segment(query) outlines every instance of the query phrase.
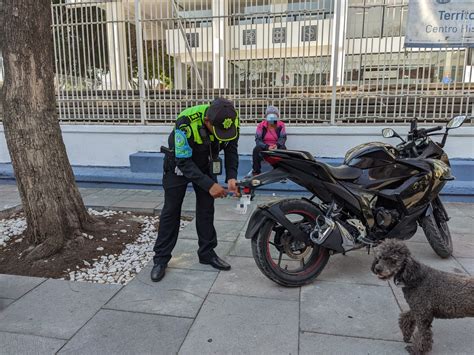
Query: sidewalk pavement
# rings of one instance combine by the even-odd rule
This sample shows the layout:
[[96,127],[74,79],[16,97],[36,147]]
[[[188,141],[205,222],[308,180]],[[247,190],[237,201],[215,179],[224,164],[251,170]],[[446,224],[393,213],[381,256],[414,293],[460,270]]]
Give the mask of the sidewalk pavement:
[[[391,283],[377,279],[369,270],[373,256],[361,251],[331,257],[327,267],[313,284],[299,288],[283,288],[264,277],[257,268],[251,254],[250,242],[243,237],[250,212],[244,216],[232,212],[235,200],[217,200],[216,223],[219,239],[218,254],[225,257],[232,265],[232,271],[218,272],[208,266],[199,264],[196,256],[197,240],[194,223],[190,223],[181,234],[166,275],[162,282],[154,283],[149,280],[150,264],[127,286],[105,285],[6,275],[0,276],[0,353],[5,354],[176,354],[222,354],[229,353],[276,354],[405,354],[404,346],[398,326],[398,313],[406,307],[401,290]],[[407,243],[418,260],[437,268],[456,273],[474,275],[473,205],[448,203],[455,251],[453,257],[443,260],[434,255],[421,230]],[[80,188],[87,206],[159,213],[163,200],[163,191]],[[474,346],[474,318],[455,320],[435,320],[433,327],[434,337],[433,354],[470,354]],[[0,185],[0,209],[11,208],[20,203],[15,185]],[[183,208],[185,214],[192,214],[195,209],[194,194],[188,193]],[[269,200],[270,196],[257,196],[257,203]]]

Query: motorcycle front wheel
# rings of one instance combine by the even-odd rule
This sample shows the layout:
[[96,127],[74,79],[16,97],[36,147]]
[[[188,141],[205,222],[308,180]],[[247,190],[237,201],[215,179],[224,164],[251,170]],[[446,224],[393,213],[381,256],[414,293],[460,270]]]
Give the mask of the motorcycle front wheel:
[[[327,264],[329,257],[329,253],[326,248],[320,247],[311,242],[308,235],[308,240],[304,242],[296,241],[285,227],[272,220],[268,220],[260,229],[257,236],[252,239],[252,250],[253,256],[257,265],[264,275],[273,281],[281,285],[288,287],[295,287],[304,285],[313,281],[321,272]],[[285,200],[280,202],[280,208],[288,219],[301,229],[309,232],[314,228],[316,217],[322,213],[317,207],[306,201],[301,200]]]
[[420,223],[423,229],[429,243],[436,254],[442,258],[447,258],[451,256],[453,251],[452,237],[447,223],[447,219],[444,215],[442,203],[438,197],[432,202],[433,212],[431,215],[425,216],[421,219]]

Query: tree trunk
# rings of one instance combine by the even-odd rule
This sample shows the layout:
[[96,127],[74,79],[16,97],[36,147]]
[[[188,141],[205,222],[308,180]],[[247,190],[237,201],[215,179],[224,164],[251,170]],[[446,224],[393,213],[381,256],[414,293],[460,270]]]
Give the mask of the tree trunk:
[[89,231],[93,220],[87,212],[75,182],[62,137],[56,109],[56,100],[54,84],[54,61],[51,22],[51,0],[0,0],[0,49],[3,55],[5,79],[1,96],[4,112],[3,122],[6,140],[15,173],[16,179],[28,225],[27,234],[35,248],[26,256],[32,260],[48,257],[61,249],[66,239],[74,237],[77,231],[85,229]]

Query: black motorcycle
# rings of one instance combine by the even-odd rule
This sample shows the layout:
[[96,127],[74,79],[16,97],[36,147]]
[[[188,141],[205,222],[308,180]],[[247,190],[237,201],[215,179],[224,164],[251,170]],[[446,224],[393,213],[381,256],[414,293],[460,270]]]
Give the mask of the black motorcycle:
[[[334,167],[314,159],[313,155],[305,151],[277,150],[263,152],[262,156],[273,167],[272,171],[243,180],[238,184],[245,194],[254,194],[254,190],[264,185],[288,179],[303,187],[313,194],[312,198],[285,199],[259,206],[251,216],[245,238],[251,239],[253,256],[259,268],[268,278],[284,286],[300,286],[311,282],[322,272],[331,254],[344,253],[364,247],[370,248],[386,238],[407,240],[415,234],[418,223],[422,227],[431,246],[440,257],[447,258],[452,254],[452,242],[448,224],[449,217],[438,195],[446,183],[453,179],[447,154],[443,150],[449,130],[460,127],[468,117],[458,116],[449,121],[444,133],[433,133],[444,129],[441,125],[433,128],[418,128],[417,121],[413,120],[406,142],[391,127],[383,130],[384,138],[397,137],[403,141],[396,146],[378,142],[374,142],[360,145],[347,152],[343,165]],[[430,136],[443,135],[440,143],[433,141]]]

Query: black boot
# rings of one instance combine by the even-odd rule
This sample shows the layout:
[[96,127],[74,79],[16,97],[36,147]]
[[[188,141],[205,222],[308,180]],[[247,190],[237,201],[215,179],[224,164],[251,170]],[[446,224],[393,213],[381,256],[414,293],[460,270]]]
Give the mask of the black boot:
[[152,269],[151,272],[151,279],[153,282],[157,282],[161,280],[165,275],[165,271],[167,266],[166,264],[155,264]]

